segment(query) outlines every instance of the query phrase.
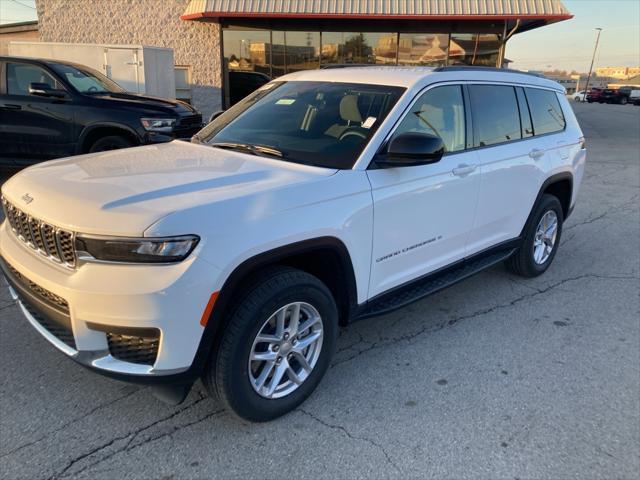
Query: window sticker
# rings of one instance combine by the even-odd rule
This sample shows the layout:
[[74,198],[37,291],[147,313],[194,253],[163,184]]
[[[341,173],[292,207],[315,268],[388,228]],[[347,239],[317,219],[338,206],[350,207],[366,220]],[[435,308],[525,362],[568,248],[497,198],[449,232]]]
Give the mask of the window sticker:
[[283,98],[276,101],[276,105],[289,105],[293,104],[296,100],[295,99],[287,98]]
[[363,122],[362,127],[367,129],[371,128],[374,124],[378,118],[370,116]]

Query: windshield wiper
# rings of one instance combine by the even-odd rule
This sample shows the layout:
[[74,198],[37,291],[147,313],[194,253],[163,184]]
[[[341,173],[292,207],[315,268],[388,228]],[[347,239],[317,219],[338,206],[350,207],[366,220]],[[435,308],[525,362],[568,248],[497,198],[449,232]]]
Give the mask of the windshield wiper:
[[244,143],[224,142],[211,143],[210,146],[223,149],[237,150],[256,155],[263,155],[272,156],[280,158],[284,157],[283,153],[279,150],[271,146],[256,144],[256,145]]

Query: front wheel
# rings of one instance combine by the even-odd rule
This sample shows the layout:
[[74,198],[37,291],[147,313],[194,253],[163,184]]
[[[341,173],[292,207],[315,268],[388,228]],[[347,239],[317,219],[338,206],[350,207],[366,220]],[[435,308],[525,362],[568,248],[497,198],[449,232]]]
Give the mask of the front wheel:
[[524,277],[534,277],[540,275],[546,271],[554,259],[560,242],[564,217],[562,207],[557,197],[549,194],[544,194],[536,206],[525,227],[522,242],[518,250],[505,262],[510,271]]
[[338,328],[338,316],[336,304],[328,288],[317,278],[303,271],[286,267],[277,267],[262,273],[232,309],[231,318],[225,330],[218,350],[213,354],[203,377],[206,388],[218,396],[225,406],[241,418],[255,422],[272,420],[296,408],[314,391],[327,369],[334,351]]
[[89,153],[93,153],[114,150],[118,149],[127,148],[133,146],[132,142],[128,139],[122,136],[118,135],[110,135],[98,139],[91,145],[89,149]]

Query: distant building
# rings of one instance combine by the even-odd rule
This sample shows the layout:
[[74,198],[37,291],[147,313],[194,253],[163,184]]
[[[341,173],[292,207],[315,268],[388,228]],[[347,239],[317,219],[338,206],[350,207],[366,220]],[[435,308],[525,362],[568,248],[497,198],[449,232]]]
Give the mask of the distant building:
[[8,55],[8,44],[12,41],[39,41],[38,21],[29,21],[27,22],[13,23],[0,25],[0,55]]
[[596,75],[599,77],[610,77],[614,79],[622,80],[626,80],[632,77],[640,75],[640,67],[627,67],[617,66],[615,67],[604,67],[596,68]]
[[230,103],[230,71],[239,70],[262,72],[273,78],[294,71],[319,68],[331,64],[432,65],[479,65],[502,66],[506,42],[514,35],[573,17],[560,0],[250,0],[35,0],[41,40],[47,42],[121,44],[140,44],[173,49],[176,66],[176,83],[179,73],[187,97],[206,116]]

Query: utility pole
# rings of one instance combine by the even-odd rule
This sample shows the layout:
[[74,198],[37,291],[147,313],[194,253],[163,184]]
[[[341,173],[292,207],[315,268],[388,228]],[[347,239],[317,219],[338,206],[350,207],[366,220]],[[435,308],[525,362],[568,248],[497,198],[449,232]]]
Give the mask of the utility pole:
[[585,95],[582,101],[585,102],[586,100],[586,96],[589,88],[589,84],[595,58],[600,36],[602,29],[603,28],[596,28],[597,32],[597,36],[593,54],[589,71],[585,87]]

